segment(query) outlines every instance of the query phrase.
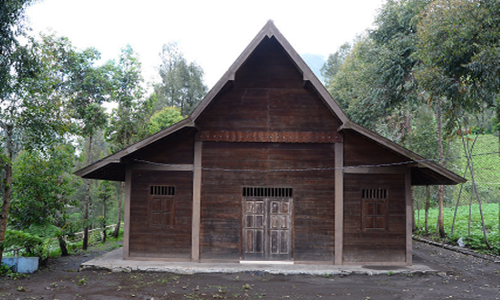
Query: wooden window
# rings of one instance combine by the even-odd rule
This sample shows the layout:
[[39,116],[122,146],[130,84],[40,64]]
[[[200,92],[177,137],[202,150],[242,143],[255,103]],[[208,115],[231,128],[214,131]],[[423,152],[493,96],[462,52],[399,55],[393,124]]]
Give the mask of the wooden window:
[[150,226],[155,227],[167,227],[174,228],[175,210],[175,186],[150,186],[150,209],[149,220]]
[[388,224],[387,203],[388,193],[387,189],[378,188],[380,189],[362,189],[362,230],[386,230]]

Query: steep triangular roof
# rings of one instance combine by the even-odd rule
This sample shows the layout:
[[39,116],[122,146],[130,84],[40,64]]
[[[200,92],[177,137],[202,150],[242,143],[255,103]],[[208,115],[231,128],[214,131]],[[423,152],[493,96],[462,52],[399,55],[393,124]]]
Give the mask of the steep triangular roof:
[[234,81],[236,73],[247,60],[264,38],[269,38],[273,37],[278,41],[294,64],[302,75],[304,81],[309,81],[317,92],[325,102],[325,103],[339,119],[343,123],[349,120],[348,118],[330,94],[304,61],[277,28],[271,19],[266,24],[231,66],[228,70],[209,92],[198,106],[189,117],[194,123],[201,114],[213,100],[225,85],[230,81]]
[[270,19],[226,72],[207,94],[195,110],[184,120],[149,137],[139,142],[79,170],[74,174],[88,178],[115,180],[124,180],[124,164],[120,159],[157,141],[167,137],[174,133],[189,127],[196,127],[197,120],[228,83],[235,80],[236,73],[249,58],[259,45],[266,38],[274,38],[280,44],[291,61],[302,75],[304,81],[309,83],[330,110],[339,120],[342,125],[338,130],[351,130],[394,152],[417,162],[422,169],[430,170],[434,175],[419,171],[418,175],[434,178],[440,178],[440,182],[446,184],[454,184],[465,181],[465,179],[446,169],[416,154],[349,120],[349,119],[323,85]]

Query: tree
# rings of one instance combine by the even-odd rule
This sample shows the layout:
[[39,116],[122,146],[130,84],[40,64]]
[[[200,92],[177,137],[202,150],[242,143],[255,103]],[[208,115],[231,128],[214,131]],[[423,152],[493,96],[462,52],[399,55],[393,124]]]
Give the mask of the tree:
[[[390,0],[383,7],[375,21],[376,28],[371,30],[367,38],[358,42],[353,49],[352,55],[348,55],[330,90],[334,94],[336,89],[341,92],[346,91],[351,94],[347,111],[348,115],[355,121],[363,125],[380,132],[394,141],[407,146],[411,149],[415,146],[414,142],[422,142],[422,140],[411,142],[412,118],[422,107],[423,101],[429,94],[419,86],[414,72],[421,63],[421,58],[417,55],[419,22],[422,17],[421,13],[431,1],[427,0]],[[439,99],[431,104],[435,105],[439,155],[442,165],[444,161],[441,107],[444,100]],[[440,219],[442,231],[439,232],[444,234],[442,211],[444,192],[444,185],[439,188]]]
[[330,54],[327,60],[321,69],[321,75],[323,76],[325,84],[329,85],[335,76],[340,70],[345,59],[351,51],[351,45],[348,43],[343,43],[339,48],[334,54]]
[[156,112],[166,106],[180,107],[182,115],[189,115],[196,107],[201,100],[206,95],[207,88],[203,83],[203,71],[201,67],[195,63],[188,63],[175,43],[164,44],[160,55],[162,62],[159,68],[159,72],[162,82],[154,86],[158,101],[155,105]]
[[[136,140],[140,130],[148,118],[148,115],[151,110],[147,105],[148,101],[143,99],[143,91],[141,85],[143,81],[141,70],[141,64],[136,54],[129,44],[126,47],[122,49],[118,64],[111,62],[114,67],[114,74],[112,78],[114,87],[111,96],[111,100],[117,103],[118,107],[112,111],[108,125],[105,132],[106,140],[111,142],[115,151],[126,147]],[[122,182],[118,198],[118,206],[117,225],[114,230],[113,236],[118,237],[121,221],[122,201],[124,186]]]
[[[103,238],[102,242],[105,243],[106,241],[107,233],[106,229],[107,223],[106,224],[107,218],[107,208],[108,202],[112,199],[115,194],[115,188],[112,182],[108,181],[100,181],[99,184],[99,188],[98,199],[102,202],[103,206],[103,214],[100,219],[101,219],[101,228],[103,232]],[[115,227],[118,227],[118,223],[117,226]]]
[[[372,101],[370,94],[375,81],[375,73],[373,61],[373,42],[367,36],[362,36],[357,39],[354,44],[350,53],[343,59],[343,63],[341,67],[330,80],[327,84],[327,88],[332,95],[347,114],[353,121],[369,128],[373,129],[378,120],[385,114],[385,110],[379,107],[380,102]],[[366,114],[357,108],[363,107],[372,113]]]
[[[46,43],[46,38],[38,41],[26,36],[26,42],[22,46],[16,39],[23,33],[21,20],[24,10],[32,1],[10,1],[2,4],[2,13],[0,13],[0,73],[0,125],[1,142],[4,153],[0,160],[3,173],[3,201],[0,216],[0,242],[4,241],[12,195],[12,163],[15,152],[21,149],[34,150],[45,150],[64,135],[71,128],[67,112],[63,108],[64,98],[60,98],[65,79],[60,72],[64,54],[61,50],[61,44]],[[0,248],[0,258],[4,252]]]
[[[68,145],[59,145],[50,148],[44,153],[40,151],[21,151],[14,161],[13,174],[13,194],[9,219],[10,227],[19,230],[27,230],[33,225],[40,226],[50,224],[59,228],[62,233],[62,228],[68,227],[68,223],[67,207],[76,204],[68,198],[73,193],[72,182],[74,177],[71,173],[74,156],[74,149]],[[63,256],[68,254],[65,241],[60,233],[58,236]]]
[[[460,116],[467,112],[479,112],[482,106],[477,104],[480,100],[491,106],[496,106],[500,87],[500,13],[500,3],[495,0],[438,0],[433,2],[427,7],[419,24],[418,41],[418,55],[422,62],[417,74],[420,83],[428,92],[430,96],[438,105],[443,98],[451,102],[451,110],[447,113],[460,125]],[[486,242],[489,246],[483,220],[483,231]],[[473,168],[469,168],[474,185]],[[444,229],[440,225],[439,231],[444,235]],[[500,109],[497,105],[497,111],[500,116]],[[476,192],[480,205],[481,200]]]
[[166,107],[159,111],[158,111],[151,116],[150,121],[147,126],[149,134],[151,135],[178,122],[182,121],[185,117],[181,115],[181,111],[180,108],[174,107]]
[[[70,79],[70,101],[67,107],[78,126],[78,133],[83,137],[88,139],[87,164],[89,164],[93,161],[92,152],[93,140],[96,133],[104,127],[107,121],[107,116],[102,103],[109,101],[112,87],[112,82],[111,77],[115,68],[110,64],[106,64],[102,66],[96,66],[95,63],[100,59],[100,53],[92,47],[81,52],[72,49],[71,45],[67,45],[70,49],[70,60],[75,63],[69,65],[66,71]],[[85,220],[89,221],[90,189],[90,179],[86,179],[86,190],[84,216]],[[88,248],[89,229],[88,225],[84,228],[83,247],[84,251]]]

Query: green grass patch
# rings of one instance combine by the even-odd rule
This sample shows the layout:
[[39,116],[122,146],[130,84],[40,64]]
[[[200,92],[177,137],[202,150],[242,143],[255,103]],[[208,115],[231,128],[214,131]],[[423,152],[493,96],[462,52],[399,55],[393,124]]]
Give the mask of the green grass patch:
[[[451,235],[451,228],[453,220],[454,211],[454,207],[444,208],[444,225],[447,236],[447,242],[457,245],[457,241],[461,238],[467,247],[476,250],[498,255],[500,253],[498,219],[498,213],[499,207],[498,203],[487,203],[482,206],[488,240],[493,249],[488,249],[484,238],[480,213],[478,204],[473,204],[471,208],[470,239],[469,236],[469,206],[458,206],[453,235]],[[429,211],[429,217],[428,226],[430,238],[435,238],[438,209],[432,207]],[[416,234],[424,236],[425,210],[415,211],[415,221],[417,228]]]

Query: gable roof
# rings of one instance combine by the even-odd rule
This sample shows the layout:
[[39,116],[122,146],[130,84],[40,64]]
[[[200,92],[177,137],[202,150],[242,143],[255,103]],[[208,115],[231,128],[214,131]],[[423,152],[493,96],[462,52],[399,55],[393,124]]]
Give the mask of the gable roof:
[[339,120],[342,125],[338,130],[352,130],[363,136],[384,147],[417,162],[422,169],[430,170],[432,174],[416,171],[411,173],[433,179],[441,184],[455,184],[466,180],[445,168],[433,163],[414,153],[351,121],[319,80],[270,19],[216,84],[212,88],[203,99],[198,106],[186,119],[163,130],[145,139],[79,170],[75,172],[76,175],[87,178],[114,180],[124,180],[125,163],[120,160],[126,156],[174,133],[189,127],[196,127],[196,121],[228,83],[234,81],[236,73],[249,58],[259,45],[266,38],[275,38],[283,48],[286,54],[302,75],[304,82],[308,82],[331,111]]
[[202,101],[189,117],[194,123],[201,114],[217,95],[227,82],[234,81],[236,73],[247,60],[264,38],[269,38],[273,37],[278,41],[294,64],[302,75],[304,81],[309,81],[325,103],[339,119],[343,123],[349,120],[347,116],[338,105],[334,99],[300,56],[281,33],[270,19],[266,24],[235,61],[221,78],[208,93]]

